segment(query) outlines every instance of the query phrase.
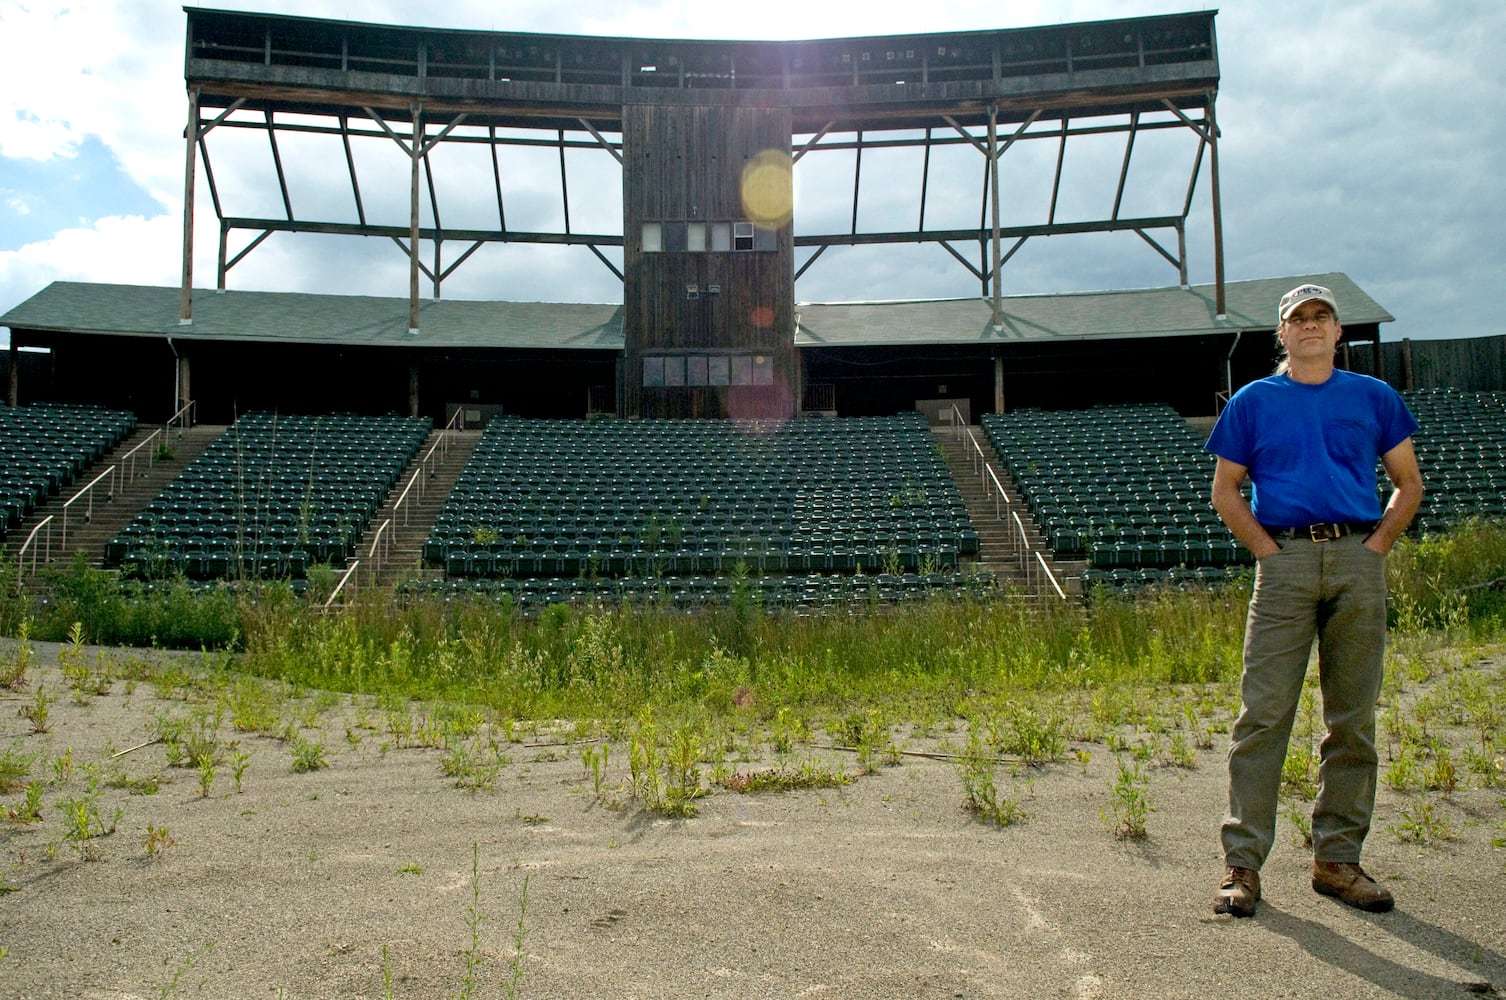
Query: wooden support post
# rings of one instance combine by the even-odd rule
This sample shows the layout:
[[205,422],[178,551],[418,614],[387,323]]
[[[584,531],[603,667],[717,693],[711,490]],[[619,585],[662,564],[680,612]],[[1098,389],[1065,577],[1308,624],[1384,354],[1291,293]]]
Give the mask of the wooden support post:
[[419,280],[420,264],[419,260],[420,208],[420,164],[423,153],[422,128],[422,106],[415,103],[412,107],[412,129],[410,153],[411,162],[410,185],[410,210],[409,259],[410,263],[409,302],[409,334],[417,333],[419,328]]
[[186,405],[189,400],[193,399],[191,384],[191,366],[190,359],[187,354],[180,353],[177,359],[178,379],[177,377],[178,389],[175,411]]
[[995,328],[1002,326],[1002,268],[1000,238],[1000,185],[999,156],[997,127],[998,109],[996,104],[991,104],[989,111],[987,155],[989,159],[991,214],[992,323]]
[[1417,389],[1410,338],[1403,338],[1401,342],[1401,355],[1403,379],[1402,389],[1409,390]]
[[1207,133],[1210,155],[1210,176],[1215,282],[1215,312],[1218,317],[1226,317],[1225,281],[1218,151],[1218,129],[1215,118],[1213,97],[1210,93],[1207,105]]
[[199,90],[195,88],[189,91],[189,108],[185,139],[185,172],[184,185],[182,267],[179,325],[192,323],[193,240],[196,161],[199,121]]

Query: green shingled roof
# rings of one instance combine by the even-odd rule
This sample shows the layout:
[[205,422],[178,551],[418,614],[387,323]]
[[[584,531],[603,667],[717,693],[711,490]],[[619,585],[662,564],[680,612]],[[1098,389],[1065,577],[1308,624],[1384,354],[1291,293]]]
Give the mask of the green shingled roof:
[[1274,330],[1278,299],[1295,285],[1310,281],[1329,287],[1335,294],[1342,322],[1353,325],[1376,324],[1395,319],[1344,274],[1332,273],[1229,282],[1225,287],[1225,317],[1217,316],[1213,285],[1008,297],[1002,300],[1002,324],[994,329],[991,300],[983,298],[913,302],[881,302],[834,304],[803,304],[797,307],[800,323],[796,341],[799,346],[854,346],[920,344],[994,344],[1204,335],[1241,330]]
[[56,281],[0,317],[0,324],[17,330],[170,337],[182,340],[221,340],[334,344],[356,346],[583,349],[622,349],[621,305],[422,300],[417,334],[408,334],[408,299],[300,293],[194,290],[191,325],[179,325],[179,289],[172,288]]
[[[420,306],[419,333],[409,334],[407,299],[300,293],[195,290],[191,325],[179,325],[179,289],[173,288],[57,281],[0,317],[0,325],[19,330],[214,340],[315,343],[360,346],[622,350],[622,306],[615,304],[425,301]],[[1275,329],[1277,302],[1287,289],[1309,280],[1333,289],[1344,324],[1377,324],[1395,319],[1342,273],[1260,279],[1226,283],[1226,316],[1216,316],[1212,285],[1013,297],[1003,299],[1003,323],[995,330],[990,300],[982,298],[923,301],[799,304],[796,346],[889,346],[929,344],[995,344],[1208,335],[1223,332]]]

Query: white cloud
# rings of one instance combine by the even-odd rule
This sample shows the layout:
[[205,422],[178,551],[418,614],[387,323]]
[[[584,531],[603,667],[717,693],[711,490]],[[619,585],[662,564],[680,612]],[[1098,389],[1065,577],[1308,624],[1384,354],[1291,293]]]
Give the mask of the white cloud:
[[[1495,0],[1351,0],[1325,4],[1226,2],[1217,20],[1223,78],[1218,102],[1226,271],[1230,280],[1309,271],[1344,270],[1400,318],[1386,336],[1499,332],[1487,294],[1438,293],[1438,288],[1494,288],[1506,207],[1497,190],[1496,168],[1506,153],[1506,122],[1494,110],[1506,104],[1506,7]],[[0,156],[43,161],[71,156],[86,136],[98,136],[133,182],[165,206],[160,219],[109,218],[0,255],[0,312],[57,278],[176,284],[180,265],[185,97],[182,77],[184,16],[179,5],[148,0],[79,0],[69,6],[0,0]],[[668,0],[578,3],[385,0],[353,9],[347,0],[224,0],[211,7],[408,25],[649,37],[776,38],[987,29],[1167,13],[1205,5],[1168,0],[1086,0],[1001,4],[974,0],[870,7],[856,23],[850,6],[782,0],[737,5]],[[230,286],[380,292],[405,284],[406,259],[389,241],[276,235],[231,272]],[[612,300],[615,280],[588,253],[487,246],[455,273],[444,294]],[[799,297],[892,298],[896,288],[976,290],[976,282],[938,247],[828,253],[800,282]],[[1005,269],[1009,292],[1169,281],[1171,271],[1139,240],[1125,238],[1099,260],[1070,240],[1035,241]],[[264,135],[248,134],[214,155],[222,197],[256,211],[281,211]],[[551,150],[536,159],[503,152],[509,225],[559,222],[558,163]],[[810,157],[797,172],[802,231],[844,229],[851,220],[851,171],[832,153],[829,167]],[[327,170],[329,155],[294,156],[291,139],[285,164],[298,217],[353,218],[353,203],[343,169]],[[896,154],[893,174],[883,175],[880,156],[865,156],[861,199],[870,228],[893,228],[919,208],[914,158]],[[932,155],[927,223],[968,225],[977,219],[980,193],[976,157]],[[447,225],[484,225],[496,215],[488,162],[458,154],[440,165],[459,186],[438,193]],[[356,152],[368,216],[406,218],[406,179],[374,144]],[[1137,145],[1131,214],[1159,214],[1186,191],[1188,153],[1163,177]],[[1004,224],[1041,220],[1050,193],[1031,167],[1034,152],[1011,150]],[[572,224],[577,231],[598,231],[620,211],[620,199],[571,161]],[[1098,161],[1117,167],[1112,142],[1096,153],[1074,147],[1066,169],[1075,186],[1061,208],[1104,201]],[[1212,280],[1209,181],[1205,162],[1187,231],[1194,281]],[[201,172],[195,270],[198,285],[213,285],[217,232]],[[25,191],[3,193],[13,211],[24,211]],[[815,190],[820,177],[834,185],[833,196]],[[395,176],[399,198],[380,189]]]
[[90,227],[66,229],[45,240],[0,253],[0,300],[9,306],[21,302],[54,280],[99,281],[114,283],[170,285],[178,283],[182,233],[180,221],[164,216],[148,219],[132,216],[102,218]]

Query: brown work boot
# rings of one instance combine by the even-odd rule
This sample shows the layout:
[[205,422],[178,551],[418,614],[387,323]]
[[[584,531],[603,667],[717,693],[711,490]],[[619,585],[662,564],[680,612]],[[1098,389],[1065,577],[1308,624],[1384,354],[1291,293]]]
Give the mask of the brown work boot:
[[1376,882],[1358,864],[1348,863],[1324,862],[1314,860],[1312,886],[1316,892],[1333,897],[1350,906],[1370,912],[1387,912],[1394,908],[1394,899],[1390,891]]
[[1249,917],[1254,915],[1261,893],[1258,871],[1235,866],[1229,866],[1214,898],[1214,914],[1231,914],[1236,917]]

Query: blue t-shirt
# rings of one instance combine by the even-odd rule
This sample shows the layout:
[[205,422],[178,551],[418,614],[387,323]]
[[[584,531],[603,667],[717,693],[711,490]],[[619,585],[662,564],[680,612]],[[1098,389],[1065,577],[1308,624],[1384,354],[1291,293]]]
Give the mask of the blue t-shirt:
[[1328,380],[1318,385],[1299,383],[1282,373],[1253,382],[1238,390],[1220,416],[1206,445],[1207,451],[1248,468],[1252,486],[1252,510],[1258,522],[1283,527],[1323,522],[1361,522],[1378,520],[1382,512],[1376,489],[1376,459],[1411,436],[1419,425],[1398,394],[1386,383],[1368,376],[1336,369]]

